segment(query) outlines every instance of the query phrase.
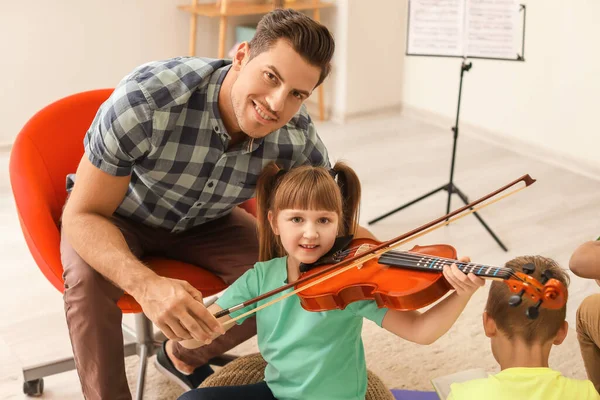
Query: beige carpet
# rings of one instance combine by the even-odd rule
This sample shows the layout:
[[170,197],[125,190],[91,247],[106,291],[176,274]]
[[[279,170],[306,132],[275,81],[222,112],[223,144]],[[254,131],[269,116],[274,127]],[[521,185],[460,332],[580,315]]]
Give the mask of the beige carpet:
[[[144,394],[147,399],[175,399],[184,392],[178,385],[171,382],[154,367],[154,358],[153,356],[147,366]],[[135,396],[139,364],[139,358],[136,356],[131,356],[126,359],[126,369],[131,393]]]

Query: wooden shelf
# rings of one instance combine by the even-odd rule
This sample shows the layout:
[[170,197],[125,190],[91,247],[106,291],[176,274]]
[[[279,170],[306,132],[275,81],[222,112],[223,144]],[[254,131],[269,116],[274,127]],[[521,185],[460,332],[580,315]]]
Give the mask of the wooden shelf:
[[[236,2],[238,1],[227,4],[224,14],[221,11],[221,6],[216,3],[211,4],[183,5],[178,6],[179,9],[192,14],[210,17],[235,16],[259,14],[265,14],[273,10],[275,7],[273,3],[265,4],[260,4],[245,2]],[[327,2],[319,0],[298,0],[291,2],[286,2],[284,5],[285,8],[291,8],[297,10],[310,10],[334,7],[336,5],[332,2]]]

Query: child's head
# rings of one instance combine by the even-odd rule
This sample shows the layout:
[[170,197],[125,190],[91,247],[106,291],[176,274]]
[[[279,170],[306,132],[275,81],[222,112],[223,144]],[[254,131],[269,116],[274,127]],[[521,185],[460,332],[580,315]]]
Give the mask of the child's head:
[[360,183],[354,171],[344,163],[339,162],[330,170],[324,167],[304,166],[293,168],[288,171],[280,170],[274,163],[265,167],[257,183],[258,224],[260,248],[259,257],[261,261],[283,256],[287,254],[305,263],[313,263],[330,250],[337,236],[354,233],[357,227],[360,195]]
[[[499,347],[519,341],[529,347],[536,345],[548,346],[562,343],[566,335],[568,326],[565,320],[566,312],[566,305],[556,310],[540,307],[538,318],[531,320],[525,314],[526,309],[534,304],[525,293],[522,297],[522,304],[516,307],[509,306],[509,298],[516,293],[511,292],[504,282],[492,282],[483,318],[485,333],[492,341],[492,349],[496,359],[505,350]],[[551,259],[539,256],[523,256],[508,261],[505,266],[517,272],[523,272],[523,266],[530,263],[535,266],[535,272],[530,275],[539,281],[544,271],[549,270],[553,278],[563,283],[566,289],[569,283],[569,277],[556,262]]]

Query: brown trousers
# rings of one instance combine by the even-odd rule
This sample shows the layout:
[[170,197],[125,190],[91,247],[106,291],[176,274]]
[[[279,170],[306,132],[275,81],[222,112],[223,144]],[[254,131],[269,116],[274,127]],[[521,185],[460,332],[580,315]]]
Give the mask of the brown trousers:
[[588,378],[592,381],[597,391],[600,391],[600,294],[596,294],[588,297],[583,301],[577,311],[577,322],[576,327],[578,339]]
[[[61,239],[61,254],[64,271],[64,297],[66,317],[76,365],[85,398],[109,400],[131,399],[125,372],[121,310],[116,304],[123,292],[88,265],[74,250],[63,233]],[[258,244],[255,218],[243,210],[236,207],[230,214],[182,233],[175,234],[167,231],[153,228],[118,217],[114,217],[114,222],[122,232],[133,254],[140,258],[144,256],[160,256],[200,266],[212,272],[229,284],[254,265],[258,258]],[[256,334],[255,318],[251,318],[242,325],[236,326],[207,346],[192,350],[186,349],[178,344],[174,346],[176,357],[193,366],[199,366],[241,343]]]

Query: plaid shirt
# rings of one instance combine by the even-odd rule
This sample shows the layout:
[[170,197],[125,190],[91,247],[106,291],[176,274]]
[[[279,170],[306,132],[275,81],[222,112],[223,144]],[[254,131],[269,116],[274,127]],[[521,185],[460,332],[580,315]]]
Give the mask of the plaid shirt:
[[[229,138],[218,109],[218,96],[221,85],[231,65],[230,61],[183,57],[168,60],[149,63],[139,67],[121,81],[109,99],[100,107],[84,140],[85,154],[96,167],[114,176],[132,176],[126,196],[115,213],[142,223],[176,232],[180,232],[227,214],[233,207],[254,196],[257,179],[264,166],[273,161],[285,169],[304,164],[330,166],[326,150],[304,106],[300,110],[287,125],[261,139],[248,140],[228,150]],[[74,177],[70,174],[67,187],[72,186]]]

